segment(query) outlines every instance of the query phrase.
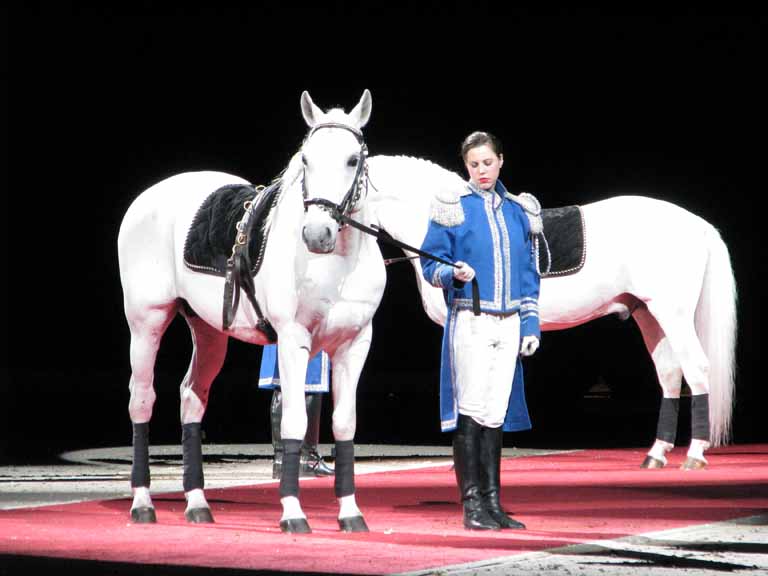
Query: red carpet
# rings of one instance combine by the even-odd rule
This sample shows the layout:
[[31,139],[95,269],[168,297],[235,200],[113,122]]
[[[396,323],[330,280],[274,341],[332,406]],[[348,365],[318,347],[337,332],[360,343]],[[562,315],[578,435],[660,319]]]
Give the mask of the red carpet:
[[528,526],[528,531],[472,532],[463,530],[453,472],[448,466],[357,476],[357,500],[372,531],[366,534],[340,534],[336,522],[337,507],[330,478],[302,481],[302,502],[314,533],[295,537],[279,533],[280,510],[276,484],[207,491],[216,519],[215,525],[189,525],[183,520],[184,501],[181,493],[154,496],[159,519],[156,525],[132,525],[128,519],[130,500],[103,501],[0,512],[0,554],[84,559],[130,563],[294,571],[369,574],[402,572],[482,560],[584,542],[763,514],[768,511],[768,445],[738,445],[709,451],[710,468],[702,471],[682,471],[676,468],[685,457],[682,448],[672,452],[669,469],[640,470],[644,450],[592,450],[567,454],[508,459],[502,463],[503,504]]

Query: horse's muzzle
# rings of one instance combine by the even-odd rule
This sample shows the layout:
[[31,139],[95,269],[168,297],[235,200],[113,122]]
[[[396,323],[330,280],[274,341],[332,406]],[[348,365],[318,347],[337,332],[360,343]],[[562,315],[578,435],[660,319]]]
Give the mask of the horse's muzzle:
[[324,254],[330,253],[334,250],[335,246],[337,226],[335,222],[331,221],[331,224],[325,223],[306,223],[302,230],[302,238],[308,250],[313,253]]

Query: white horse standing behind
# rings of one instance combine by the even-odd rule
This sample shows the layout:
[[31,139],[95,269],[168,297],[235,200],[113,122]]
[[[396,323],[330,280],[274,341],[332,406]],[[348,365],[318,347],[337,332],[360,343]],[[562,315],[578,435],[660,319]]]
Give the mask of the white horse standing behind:
[[[700,468],[706,466],[705,449],[729,441],[734,397],[734,372],[736,333],[736,286],[727,248],[716,229],[705,220],[671,203],[646,197],[620,196],[582,206],[587,251],[582,270],[572,275],[542,277],[538,310],[543,331],[570,328],[609,314],[635,318],[652,358],[663,393],[656,440],[642,466],[654,469],[666,465],[665,453],[673,447],[677,424],[677,412],[683,375],[692,393],[692,438],[684,468]],[[404,157],[379,156],[370,158],[371,202],[379,225],[396,239],[419,248],[427,230],[432,202],[436,196],[451,196],[464,187],[464,181],[456,174],[426,160]],[[423,280],[418,259],[413,261],[425,310],[433,320],[443,325],[446,313],[442,290],[434,288]]]
[[285,532],[307,532],[311,530],[299,502],[299,449],[306,427],[304,384],[308,358],[323,348],[333,359],[333,432],[336,443],[336,494],[340,501],[339,525],[345,531],[368,531],[355,499],[353,468],[357,383],[371,343],[372,319],[381,299],[386,281],[382,256],[374,238],[349,227],[341,227],[334,217],[341,213],[370,221],[366,200],[365,176],[367,151],[361,131],[371,113],[371,96],[367,90],[349,115],[339,108],[323,113],[305,91],[301,98],[301,110],[310,130],[299,152],[294,155],[279,181],[279,198],[267,224],[269,231],[261,267],[254,280],[253,294],[264,315],[246,303],[238,308],[227,330],[222,313],[222,278],[190,269],[184,262],[185,241],[199,208],[213,192],[223,186],[248,183],[232,175],[215,172],[185,173],[166,179],[145,191],[130,205],[119,231],[118,251],[125,312],[130,330],[130,415],[134,430],[133,501],[130,514],[135,522],[157,521],[149,490],[148,426],[154,405],[153,370],[163,332],[177,313],[184,315],[194,341],[191,362],[180,388],[185,497],[188,503],[185,515],[190,523],[214,521],[204,495],[200,426],[207,404],[209,389],[224,361],[228,336],[259,345],[270,342],[262,321],[267,318],[278,337],[283,410],[281,433],[284,444],[284,461],[280,489],[283,512],[280,525]]

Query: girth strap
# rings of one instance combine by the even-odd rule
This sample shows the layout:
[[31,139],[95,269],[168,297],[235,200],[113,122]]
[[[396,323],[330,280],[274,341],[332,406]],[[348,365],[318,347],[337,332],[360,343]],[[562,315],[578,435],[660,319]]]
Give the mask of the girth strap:
[[267,188],[258,189],[254,199],[245,203],[245,214],[238,224],[235,242],[232,248],[232,254],[227,261],[224,291],[222,317],[222,324],[224,331],[230,328],[239,305],[241,288],[244,291],[258,318],[257,328],[265,333],[271,342],[277,341],[277,335],[273,328],[265,318],[255,297],[255,290],[252,276],[250,272],[252,267],[248,250],[249,241],[254,224],[259,218],[255,217],[266,207],[269,199],[280,184],[279,180]]

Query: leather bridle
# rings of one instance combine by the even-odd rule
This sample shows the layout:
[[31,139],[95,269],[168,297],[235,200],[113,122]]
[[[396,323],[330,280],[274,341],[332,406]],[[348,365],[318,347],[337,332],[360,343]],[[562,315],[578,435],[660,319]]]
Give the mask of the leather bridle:
[[308,136],[307,141],[318,130],[326,128],[337,128],[347,130],[355,136],[360,146],[360,153],[357,165],[357,169],[351,186],[339,204],[323,198],[310,198],[306,185],[306,166],[302,181],[302,188],[305,212],[312,205],[319,206],[327,211],[335,221],[339,222],[340,228],[344,224],[343,219],[351,214],[362,197],[363,190],[367,191],[367,165],[368,149],[361,131],[344,124],[331,122],[314,125]]

